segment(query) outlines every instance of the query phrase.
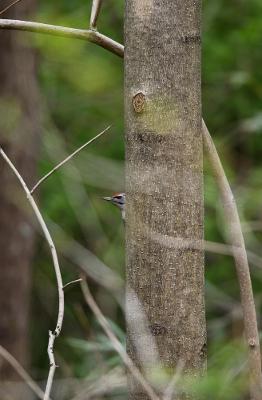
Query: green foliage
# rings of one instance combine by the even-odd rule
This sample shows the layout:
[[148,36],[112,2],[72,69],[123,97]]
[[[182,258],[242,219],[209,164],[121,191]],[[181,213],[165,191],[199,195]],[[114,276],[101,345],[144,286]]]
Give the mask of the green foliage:
[[[32,34],[31,40],[38,53],[39,80],[42,92],[44,113],[42,132],[42,151],[38,174],[43,175],[55,164],[108,125],[113,124],[110,132],[89,147],[43,185],[41,189],[41,202],[45,215],[60,226],[71,238],[90,250],[115,272],[124,276],[124,232],[118,211],[102,201],[100,197],[124,189],[123,168],[124,151],[123,132],[123,61],[104,50],[81,41]],[[261,107],[262,89],[261,46],[262,26],[261,22],[262,8],[261,0],[243,1],[205,0],[203,6],[203,115],[216,142],[239,206],[249,250],[261,255],[261,172],[262,128]],[[245,353],[241,346],[242,330],[241,317],[236,318],[234,312],[239,306],[239,291],[232,257],[208,252],[206,262],[208,326],[210,367],[208,376],[192,386],[201,399],[240,400],[245,398],[247,383],[245,379]],[[66,315],[62,339],[57,343],[62,374],[68,364],[74,377],[99,376],[99,367],[103,371],[121,363],[105,336],[101,334],[90,311],[85,306],[77,283],[66,290]],[[35,262],[33,318],[32,334],[33,338],[33,364],[36,377],[44,377],[48,367],[46,357],[43,353],[47,338],[46,332],[53,327],[56,316],[56,302],[55,281],[47,249],[41,245],[39,239],[39,254]],[[36,19],[46,22],[83,28],[88,26],[91,2],[60,0],[55,2],[48,0],[40,5]],[[225,243],[226,239],[221,207],[208,164],[205,169],[206,240]],[[104,33],[119,41],[123,42],[123,0],[107,1],[104,5],[98,28]],[[123,342],[124,317],[112,294],[91,280],[92,291],[106,316],[114,321]],[[64,253],[63,241],[57,236],[62,265],[62,270],[65,282],[78,278],[78,270],[68,255]],[[261,304],[261,271],[254,268],[253,280],[257,303]],[[51,297],[46,303],[46,293]],[[97,362],[95,373],[92,366]]]

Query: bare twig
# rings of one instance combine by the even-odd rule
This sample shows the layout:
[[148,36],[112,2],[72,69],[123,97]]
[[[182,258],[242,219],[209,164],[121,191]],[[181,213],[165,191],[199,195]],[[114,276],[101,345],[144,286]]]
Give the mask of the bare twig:
[[93,142],[109,130],[111,126],[109,126],[101,132],[90,140],[84,144],[67,157],[57,165],[50,171],[37,182],[31,190],[30,193],[33,194],[34,192],[40,185],[42,183],[50,176],[66,163],[87,146]]
[[130,372],[134,377],[140,384],[151,400],[159,400],[159,398],[152,388],[145,379],[128,355],[122,345],[113,332],[110,327],[106,319],[99,308],[91,294],[88,286],[85,280],[85,276],[82,276],[81,288],[85,299],[87,303],[92,310],[101,326],[110,340],[113,346],[119,355],[122,359],[125,365]]
[[36,203],[34,199],[30,193],[30,191],[23,179],[14,165],[5,153],[1,147],[0,149],[0,153],[3,158],[7,163],[14,173],[19,181],[33,210],[40,225],[51,252],[54,267],[56,276],[58,292],[59,303],[58,308],[58,313],[56,327],[54,332],[49,331],[48,356],[49,354],[50,367],[45,392],[44,400],[49,400],[56,366],[54,360],[53,349],[55,338],[58,337],[61,331],[64,315],[64,295],[62,278],[59,263],[56,249],[52,238],[50,234],[46,224]]
[[76,394],[71,400],[86,400],[97,399],[102,397],[106,397],[110,394],[117,389],[122,389],[126,388],[127,384],[126,375],[123,367],[118,366],[113,369],[100,375],[98,379],[94,379],[90,382],[87,378],[82,386],[79,390],[78,390]]
[[98,45],[119,56],[120,57],[124,57],[124,46],[108,37],[94,30],[90,30],[78,29],[60,26],[41,23],[35,22],[16,20],[10,19],[0,19],[0,28],[5,29],[26,31],[39,33],[48,34],[55,36],[59,36],[72,38],[79,39],[91,42]]
[[[168,235],[159,234],[158,232],[150,231],[149,232],[151,239],[165,247],[170,248],[190,249],[199,250],[204,250],[211,253],[227,255],[234,256],[236,250],[237,252],[240,247],[228,244],[210,241],[204,240],[184,238],[185,237],[175,237]],[[249,261],[255,266],[262,269],[262,257],[251,251],[247,249],[246,253]]]
[[238,213],[233,194],[225,174],[214,144],[204,121],[202,121],[202,131],[205,150],[214,173],[214,177],[218,186],[223,204],[225,214],[229,229],[229,240],[232,247],[240,289],[241,300],[243,312],[245,334],[249,350],[250,391],[253,400],[261,400],[262,396],[261,358],[255,306],[247,256],[244,240]]
[[63,290],[64,289],[70,285],[74,284],[75,283],[81,282],[82,281],[81,277],[80,279],[77,279],[69,282],[63,286]]
[[139,300],[137,295],[133,289],[129,287],[126,287],[126,322],[128,327],[128,331],[132,339],[137,356],[140,361],[141,370],[149,383],[156,383],[156,366],[161,378],[162,382],[166,372],[161,364],[157,344],[155,339],[150,330],[150,324],[142,305]]
[[16,0],[14,1],[3,9],[3,10],[0,11],[0,15],[1,15],[5,12],[10,8],[22,0]]
[[97,21],[101,7],[102,3],[102,0],[93,0],[92,5],[90,21],[90,28],[92,29],[96,29],[97,23]]
[[176,371],[169,383],[163,395],[163,399],[166,400],[171,400],[176,397],[174,396],[176,393],[176,385],[179,380],[181,377],[185,364],[185,362],[184,361],[180,361],[179,363],[178,361],[178,367],[177,365]]
[[42,390],[30,376],[21,365],[5,348],[0,345],[0,354],[14,369],[31,389],[40,399],[44,399],[44,393]]
[[89,250],[71,237],[67,235],[65,231],[51,220],[49,218],[48,223],[51,227],[60,244],[59,251],[71,262],[82,270],[89,277],[103,287],[111,292],[118,300],[122,299],[124,282],[120,276],[115,271],[111,269]]
[[55,370],[57,367],[56,362],[55,364],[54,349],[54,344],[56,336],[56,334],[49,330],[49,337],[48,346],[47,350],[49,359],[49,365],[50,365],[48,377],[46,386],[44,400],[50,400],[50,394],[52,387],[55,371]]

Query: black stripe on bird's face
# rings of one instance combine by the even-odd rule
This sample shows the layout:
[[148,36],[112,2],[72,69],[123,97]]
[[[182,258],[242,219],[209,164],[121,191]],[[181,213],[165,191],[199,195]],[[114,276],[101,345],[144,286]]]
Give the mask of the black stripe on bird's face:
[[111,197],[104,197],[103,199],[107,201],[109,201],[113,204],[118,207],[122,210],[124,208],[125,202],[125,194],[123,193],[118,193],[120,194],[116,194]]
[[123,205],[125,204],[125,195],[123,194],[118,194],[120,195],[116,195],[112,197],[112,201],[116,203],[116,204]]

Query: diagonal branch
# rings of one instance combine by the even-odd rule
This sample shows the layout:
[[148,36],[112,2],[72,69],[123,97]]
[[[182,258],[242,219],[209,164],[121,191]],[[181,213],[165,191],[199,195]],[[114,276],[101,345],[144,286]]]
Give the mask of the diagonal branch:
[[213,170],[214,177],[219,189],[224,209],[225,216],[229,227],[229,240],[232,247],[240,289],[240,293],[243,313],[245,336],[247,341],[249,352],[250,391],[253,400],[261,400],[262,394],[261,356],[255,306],[248,262],[242,230],[235,200],[214,144],[204,121],[202,121],[202,131],[205,150],[211,166]]
[[54,344],[55,340],[60,334],[62,326],[64,315],[64,295],[62,278],[59,263],[56,249],[52,238],[50,234],[46,224],[36,203],[34,199],[30,193],[30,191],[22,177],[12,162],[5,153],[0,146],[0,153],[3,158],[9,166],[14,173],[20,183],[33,210],[40,225],[51,252],[57,283],[59,303],[58,308],[58,313],[56,326],[54,332],[49,331],[48,353],[49,357],[50,367],[45,391],[44,400],[49,400],[56,366],[53,351]]
[[90,28],[92,29],[96,29],[97,21],[101,7],[102,3],[102,0],[93,0],[92,5],[90,21]]
[[140,384],[144,390],[147,394],[149,399],[154,400],[159,400],[159,398],[155,392],[149,384],[145,379],[140,371],[133,362],[128,355],[120,342],[112,331],[109,324],[96,303],[90,291],[84,275],[82,275],[81,287],[85,299],[87,303],[95,315],[99,323],[105,332],[112,344],[116,351],[119,355],[127,368],[134,377]]
[[108,126],[108,127],[80,147],[62,161],[58,164],[50,171],[39,180],[34,186],[31,190],[30,193],[33,194],[35,190],[39,187],[39,185],[43,182],[51,175],[61,167],[68,161],[71,159],[82,150],[97,139],[105,133],[110,129],[110,126]]
[[14,369],[31,389],[39,398],[43,400],[44,398],[44,393],[40,387],[37,384],[25,370],[21,365],[5,348],[0,345],[0,356],[2,356]]
[[16,4],[22,0],[16,0],[14,1],[10,4],[5,7],[5,8],[0,11],[0,15],[1,15],[7,11],[9,9]]
[[120,57],[124,57],[124,46],[108,37],[94,30],[87,30],[46,24],[42,23],[25,21],[9,19],[0,19],[0,28],[5,29],[12,30],[16,30],[48,34],[55,36],[67,37],[72,38],[79,39],[91,42],[98,45],[119,56]]

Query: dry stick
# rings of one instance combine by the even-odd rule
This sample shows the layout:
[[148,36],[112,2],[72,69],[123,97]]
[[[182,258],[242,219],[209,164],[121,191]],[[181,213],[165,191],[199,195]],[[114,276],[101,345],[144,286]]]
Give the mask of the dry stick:
[[[230,245],[227,245],[223,243],[213,242],[209,241],[205,241],[203,242],[205,251],[220,254],[229,255],[234,256],[234,250],[238,251],[238,246],[234,249],[234,246]],[[252,264],[256,267],[261,269],[262,267],[262,257],[253,252],[249,250],[246,250],[247,257],[250,263]]]
[[249,350],[250,393],[253,400],[261,400],[262,394],[261,356],[255,306],[247,256],[239,217],[233,194],[229,184],[214,144],[204,121],[202,121],[202,131],[205,150],[214,173],[214,177],[219,189],[227,222],[229,225],[229,237],[232,247],[236,268],[240,289],[240,293],[243,312],[244,326],[245,334]]
[[163,395],[163,400],[171,400],[173,399],[176,392],[176,385],[179,380],[181,377],[185,364],[185,362],[183,361],[179,361],[177,366],[176,371],[173,377],[170,381]]
[[21,1],[22,0],[16,0],[10,4],[4,8],[4,9],[0,11],[0,16],[2,14],[14,5]]
[[95,381],[94,379],[89,382],[87,379],[77,392],[74,397],[69,400],[86,400],[106,398],[112,394],[115,389],[122,389],[126,388],[126,379],[123,368],[115,367],[113,369],[103,373]]
[[12,30],[12,29],[17,30],[33,32],[53,35],[54,36],[59,36],[72,38],[79,39],[91,42],[98,45],[119,56],[123,58],[124,50],[124,46],[108,37],[94,30],[77,29],[73,28],[60,26],[41,23],[9,19],[0,19],[0,28]]
[[90,28],[92,29],[96,29],[97,23],[97,21],[101,7],[102,3],[102,0],[93,0],[92,5],[90,21]]
[[[151,239],[165,247],[170,248],[174,248],[199,249],[203,249],[207,252],[226,255],[234,256],[234,251],[238,251],[239,246],[235,246],[222,243],[215,242],[204,240],[189,239],[182,237],[175,237],[167,235],[161,235],[157,232],[149,231],[148,235],[152,238]],[[247,256],[249,261],[255,266],[262,269],[262,257],[251,251],[246,250]]]
[[53,379],[56,367],[53,351],[54,341],[59,335],[61,331],[64,315],[64,295],[62,278],[59,263],[55,246],[52,238],[47,227],[45,222],[35,201],[31,194],[29,189],[21,176],[11,161],[0,146],[0,153],[4,159],[10,167],[16,176],[20,183],[33,210],[40,225],[49,247],[51,252],[54,267],[56,276],[57,283],[59,304],[58,309],[58,313],[56,327],[54,332],[49,331],[48,356],[49,354],[50,367],[45,391],[44,400],[49,400],[50,392],[52,387]]
[[56,171],[68,161],[72,158],[87,146],[93,142],[109,130],[111,126],[109,126],[101,132],[90,140],[84,144],[67,157],[57,165],[50,171],[37,182],[31,190],[30,193],[33,194],[34,192],[39,186],[42,183],[51,175]]
[[63,290],[64,289],[69,286],[75,283],[81,282],[82,281],[81,277],[80,279],[77,279],[69,282],[63,286]]
[[42,390],[20,364],[5,348],[0,345],[0,355],[9,363],[25,382],[31,389],[40,399],[44,399],[44,393]]
[[84,275],[82,277],[81,286],[84,297],[87,303],[95,315],[98,321],[103,329],[110,340],[113,346],[119,355],[122,359],[125,365],[134,377],[141,385],[151,400],[160,400],[158,396],[146,380],[130,358],[126,352],[122,345],[113,332],[110,327],[106,319],[99,308],[91,294]]

